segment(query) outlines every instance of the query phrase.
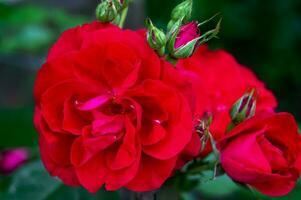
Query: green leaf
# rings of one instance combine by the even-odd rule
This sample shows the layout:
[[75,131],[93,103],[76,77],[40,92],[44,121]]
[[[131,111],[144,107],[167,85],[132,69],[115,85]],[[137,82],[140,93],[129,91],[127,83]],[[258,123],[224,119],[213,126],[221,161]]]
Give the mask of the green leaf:
[[199,191],[207,196],[222,197],[230,194],[234,192],[239,189],[237,185],[231,181],[231,179],[225,175],[217,178],[213,181],[209,181],[205,183],[199,185]]
[[35,161],[37,162],[30,163],[26,165],[16,172],[13,176],[10,184],[7,191],[4,194],[4,199],[11,200],[45,200],[46,198],[60,187],[62,183],[55,179],[49,176],[42,165],[40,161]]
[[98,193],[94,194],[89,193],[88,191],[83,188],[75,188],[69,187],[65,185],[61,185],[58,189],[46,198],[45,200],[91,200],[99,200],[97,199],[106,200],[119,200],[119,193],[117,192],[107,192],[102,189]]
[[[106,200],[119,200],[119,192],[107,192],[103,189],[96,193],[97,194],[92,194],[83,188],[79,187],[78,188],[70,187],[65,185],[60,181],[56,178],[51,177],[46,171],[40,160],[28,164],[21,168],[14,174],[12,175],[11,180],[9,184],[5,180],[4,183],[9,185],[4,187],[0,187],[0,199],[3,200],[70,200],[99,200],[97,199]],[[4,180],[0,179],[0,184]]]

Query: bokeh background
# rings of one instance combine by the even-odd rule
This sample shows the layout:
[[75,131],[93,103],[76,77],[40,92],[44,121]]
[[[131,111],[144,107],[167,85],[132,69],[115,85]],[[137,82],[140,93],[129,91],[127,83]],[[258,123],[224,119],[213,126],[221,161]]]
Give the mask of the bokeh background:
[[[94,20],[94,11],[98,1],[94,0],[0,0],[0,149],[19,147],[28,147],[32,156],[32,160],[15,172],[8,176],[0,176],[0,199],[14,200],[93,199],[130,199],[127,191],[112,193],[101,191],[95,195],[90,195],[82,189],[64,187],[58,180],[49,177],[43,168],[38,158],[37,147],[37,135],[33,127],[32,120],[34,107],[32,93],[35,76],[45,57],[48,49],[56,40],[62,31],[77,25]],[[202,21],[220,12],[223,18],[222,29],[219,40],[209,42],[211,49],[223,48],[230,52],[237,58],[239,62],[253,69],[260,79],[266,82],[268,88],[274,92],[279,102],[278,111],[288,111],[294,114],[299,122],[301,122],[301,0],[194,0],[195,6],[193,15],[196,20]],[[185,186],[179,196],[184,199],[218,200],[223,199],[270,199],[256,194],[255,196],[249,191],[237,186],[225,177],[221,177],[214,183],[204,183],[195,187],[193,191],[185,191]],[[163,27],[167,24],[171,10],[180,0],[134,0],[126,24],[126,28],[143,28],[145,17],[150,17],[158,26]],[[300,185],[288,196],[279,199],[301,199],[301,186]],[[170,199],[172,189],[165,189],[159,194],[158,199]]]

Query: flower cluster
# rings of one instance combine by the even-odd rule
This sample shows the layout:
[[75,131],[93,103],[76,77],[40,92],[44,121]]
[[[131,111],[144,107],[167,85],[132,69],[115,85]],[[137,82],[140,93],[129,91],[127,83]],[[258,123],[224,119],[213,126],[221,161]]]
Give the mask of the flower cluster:
[[[291,191],[301,172],[301,137],[294,119],[290,114],[273,112],[277,104],[275,96],[258,80],[252,71],[241,65],[228,53],[222,50],[210,51],[206,45],[200,46],[200,42],[215,36],[216,29],[202,38],[196,22],[184,22],[189,20],[191,1],[186,1],[174,9],[167,37],[148,20],[148,30],[124,30],[110,23],[94,22],[65,31],[50,50],[45,63],[39,71],[36,80],[34,91],[36,105],[35,109],[34,124],[39,133],[39,142],[42,161],[52,176],[57,176],[66,184],[72,186],[82,186],[91,192],[96,192],[104,185],[107,190],[116,190],[124,187],[134,191],[148,191],[157,189],[179,169],[194,158],[204,158],[215,149],[219,151],[221,165],[229,176],[237,182],[247,184],[267,195],[274,196],[284,195]],[[174,65],[167,61],[164,56],[165,46],[172,58],[177,58],[178,62]],[[120,10],[124,9],[122,4],[128,1],[110,1],[107,6],[111,8],[120,4]],[[184,9],[187,14],[177,19]],[[217,146],[211,142],[213,140],[217,141]],[[210,136],[211,140],[202,140]],[[207,121],[203,123],[204,115]]]

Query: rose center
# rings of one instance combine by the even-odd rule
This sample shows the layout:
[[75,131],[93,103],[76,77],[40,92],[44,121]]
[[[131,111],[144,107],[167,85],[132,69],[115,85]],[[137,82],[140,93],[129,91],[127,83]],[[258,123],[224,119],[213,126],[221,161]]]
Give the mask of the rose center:
[[128,114],[132,113],[135,109],[133,105],[132,105],[130,101],[126,100],[117,100],[113,99],[113,100],[109,102],[105,105],[103,106],[102,111],[103,112],[108,115],[115,115]]

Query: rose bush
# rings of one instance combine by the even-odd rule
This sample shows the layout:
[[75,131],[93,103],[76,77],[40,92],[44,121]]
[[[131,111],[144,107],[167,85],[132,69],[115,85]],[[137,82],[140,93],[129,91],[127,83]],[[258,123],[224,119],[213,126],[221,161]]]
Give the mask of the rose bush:
[[[259,81],[253,72],[247,68],[239,64],[232,55],[223,50],[210,51],[206,45],[200,46],[191,58],[179,60],[177,67],[193,84],[196,92],[196,113],[195,118],[197,119],[202,117],[206,113],[210,113],[213,117],[213,121],[210,127],[210,131],[214,138],[217,140],[223,137],[226,129],[231,120],[229,112],[233,104],[250,88],[255,88],[258,92],[257,107],[256,112],[260,112],[268,110],[273,110],[277,104],[275,97],[265,86],[263,82]],[[211,146],[207,144],[207,147],[201,155],[204,156],[211,152]]]
[[105,184],[106,190],[116,190],[123,187],[136,191],[147,191],[159,188],[168,177],[189,158],[198,154],[200,144],[197,135],[193,133],[192,118],[194,111],[193,99],[190,95],[191,88],[188,83],[186,85],[170,77],[181,77],[178,71],[173,69],[171,65],[160,59],[148,45],[143,32],[139,31],[123,30],[113,25],[105,25],[97,22],[67,30],[50,50],[46,62],[39,71],[36,79],[34,92],[36,104],[34,122],[39,134],[39,141],[42,160],[50,174],[59,177],[65,183],[72,186],[77,186],[81,185],[90,191],[95,192]]
[[247,184],[255,188],[264,194],[270,196],[280,196],[288,194],[293,188],[300,175],[301,169],[301,137],[298,132],[298,127],[292,115],[285,113],[280,113],[276,114],[272,112],[267,112],[256,115],[240,124],[227,134],[218,144],[218,148],[221,154],[221,162],[222,166],[228,175],[234,180],[241,183]]

